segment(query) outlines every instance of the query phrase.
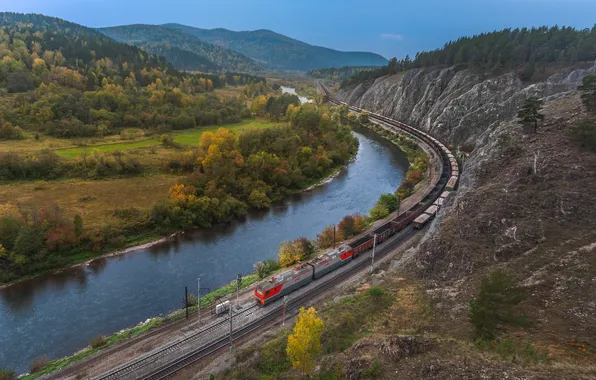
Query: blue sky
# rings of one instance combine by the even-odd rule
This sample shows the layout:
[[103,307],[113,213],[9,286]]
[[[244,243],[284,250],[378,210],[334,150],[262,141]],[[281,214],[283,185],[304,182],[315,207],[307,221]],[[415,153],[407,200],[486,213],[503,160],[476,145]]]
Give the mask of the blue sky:
[[413,55],[418,51],[441,47],[447,41],[458,37],[507,27],[553,25],[568,25],[580,28],[592,27],[596,21],[596,0],[371,0],[299,0],[295,1],[281,0],[99,0],[0,0],[0,11],[8,11],[42,13],[93,27],[140,23],[156,24],[174,22],[204,28],[222,27],[235,30],[269,29],[309,43],[342,50],[374,51],[387,57]]

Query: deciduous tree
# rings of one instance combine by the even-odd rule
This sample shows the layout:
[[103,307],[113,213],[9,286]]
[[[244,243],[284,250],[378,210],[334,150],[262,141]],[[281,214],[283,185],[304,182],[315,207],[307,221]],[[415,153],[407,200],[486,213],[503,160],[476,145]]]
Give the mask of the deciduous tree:
[[311,307],[307,311],[303,306],[299,312],[292,334],[288,338],[288,342],[286,350],[287,356],[293,366],[301,371],[303,375],[312,375],[316,362],[316,357],[319,353],[321,349],[321,337],[325,327],[323,321],[318,317],[315,309]]

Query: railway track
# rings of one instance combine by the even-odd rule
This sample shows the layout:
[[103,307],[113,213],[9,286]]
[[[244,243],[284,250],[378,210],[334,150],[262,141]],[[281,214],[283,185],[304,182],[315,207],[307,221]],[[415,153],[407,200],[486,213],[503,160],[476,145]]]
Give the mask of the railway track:
[[[227,328],[230,319],[223,319],[223,320],[192,333],[188,336],[172,342],[164,346],[159,349],[126,364],[118,367],[99,376],[93,379],[100,380],[104,380],[121,379],[135,371],[137,371],[155,362],[156,359],[163,357],[180,349],[181,347],[192,343],[205,335],[223,328]],[[234,314],[233,319],[239,319],[253,312],[258,306],[255,301],[255,304],[244,310],[240,313]]]
[[[184,356],[165,367],[161,368],[150,374],[142,378],[146,380],[161,380],[169,377],[186,367],[224,348],[230,344],[229,336],[225,336],[212,342],[206,346]],[[366,268],[370,266],[368,257],[365,257],[347,270],[333,277],[320,286],[314,288],[310,291],[300,295],[292,299],[287,303],[286,310],[289,311],[297,309],[329,289]],[[232,340],[236,340],[246,336],[259,329],[273,322],[277,319],[281,318],[282,310],[282,306],[277,306],[269,313],[263,317],[237,330],[232,333]],[[391,239],[380,249],[374,255],[379,258],[384,257],[395,248],[415,234],[417,232],[410,226]]]
[[[114,369],[95,378],[97,380],[122,379],[164,379],[169,377],[182,369],[230,345],[234,341],[247,336],[282,317],[282,300],[278,300],[260,311],[265,312],[262,316],[243,322],[243,317],[253,313],[255,308],[259,308],[256,304],[240,313],[198,331]],[[332,272],[317,281],[317,285],[307,290],[299,290],[286,304],[286,311],[292,311],[304,305],[329,289],[368,267],[371,253],[367,255],[361,255],[351,264],[336,272]],[[409,225],[379,246],[375,253],[378,258],[382,258],[417,232]],[[387,124],[393,129],[401,129],[398,124],[390,123],[371,114],[370,117]],[[230,341],[230,326],[236,321],[236,330],[232,330]],[[335,104],[341,104],[330,97],[329,101]],[[324,91],[329,95],[328,90],[321,85]],[[175,354],[176,358],[167,358]]]

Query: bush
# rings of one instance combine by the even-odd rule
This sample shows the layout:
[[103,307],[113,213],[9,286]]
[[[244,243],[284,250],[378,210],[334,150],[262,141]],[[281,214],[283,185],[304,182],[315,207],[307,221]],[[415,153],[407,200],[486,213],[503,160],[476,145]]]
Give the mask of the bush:
[[334,245],[334,241],[336,243],[343,240],[341,233],[335,230],[335,226],[331,225],[327,225],[320,234],[317,234],[317,246],[323,249],[332,247]]
[[368,292],[370,296],[377,297],[382,296],[384,293],[382,289],[378,287],[371,287]]
[[13,126],[11,123],[7,122],[3,123],[0,127],[0,139],[22,139],[23,137],[21,128],[17,126]]
[[370,211],[370,218],[374,221],[384,218],[388,215],[389,215],[389,211],[384,205],[377,203]]
[[285,242],[280,245],[278,253],[278,261],[280,265],[284,267],[289,266],[297,262],[303,258],[303,254],[302,249],[300,245],[293,242]]
[[572,138],[579,143],[585,148],[596,152],[596,120],[592,118],[583,118],[572,130]]
[[121,235],[120,235],[110,239],[109,244],[114,248],[120,248],[124,246],[126,242],[126,240],[125,236]]
[[107,339],[105,336],[99,335],[101,336],[96,336],[91,342],[91,346],[94,350],[95,349],[102,347],[107,344]]
[[176,148],[178,146],[174,141],[171,136],[170,136],[166,134],[162,134],[160,137],[161,144],[167,147],[172,147]]
[[17,378],[17,377],[14,371],[10,370],[7,370],[0,368],[0,380],[16,380]]
[[355,214],[356,215],[350,215],[346,216],[342,219],[338,225],[338,229],[341,234],[344,238],[348,238],[356,235],[363,231],[365,227],[365,220],[363,216]]
[[40,371],[41,370],[48,364],[49,360],[48,356],[44,355],[44,356],[34,360],[31,365],[30,368],[30,373],[35,373]]
[[269,260],[256,262],[253,266],[260,280],[266,277],[273,272],[280,268],[280,266],[278,262],[274,260],[271,259],[267,259]]
[[525,294],[522,288],[518,287],[514,278],[509,274],[502,270],[497,270],[490,275],[482,278],[479,294],[469,302],[469,316],[470,322],[475,326],[475,337],[478,339],[493,339],[499,330],[505,325],[525,326],[529,324],[526,317],[517,315],[516,310],[516,306],[525,299]]
[[192,293],[188,293],[188,296],[186,300],[183,300],[183,304],[188,307],[196,306],[197,304],[197,297]]
[[48,183],[45,181],[39,181],[37,182],[36,182],[33,189],[37,191],[44,190],[46,190],[48,187]]

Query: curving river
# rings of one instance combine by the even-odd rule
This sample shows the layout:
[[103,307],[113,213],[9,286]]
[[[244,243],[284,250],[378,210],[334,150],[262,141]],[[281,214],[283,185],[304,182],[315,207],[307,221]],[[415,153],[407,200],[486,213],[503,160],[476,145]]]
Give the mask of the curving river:
[[368,212],[382,193],[394,191],[400,185],[408,166],[405,154],[389,142],[365,130],[354,132],[361,144],[356,159],[345,168],[330,182],[311,191],[296,195],[264,212],[251,213],[244,221],[183,236],[172,241],[123,255],[100,259],[87,266],[76,267],[59,273],[42,276],[0,290],[0,368],[9,368],[19,372],[27,371],[32,360],[46,354],[52,359],[68,355],[87,346],[93,337],[102,334],[110,334],[150,318],[181,307],[185,286],[195,290],[197,276],[201,278],[202,286],[212,289],[230,282],[236,274],[252,272],[254,262],[276,256],[278,246],[283,241],[305,236],[314,239],[325,225],[336,223],[347,214]]

